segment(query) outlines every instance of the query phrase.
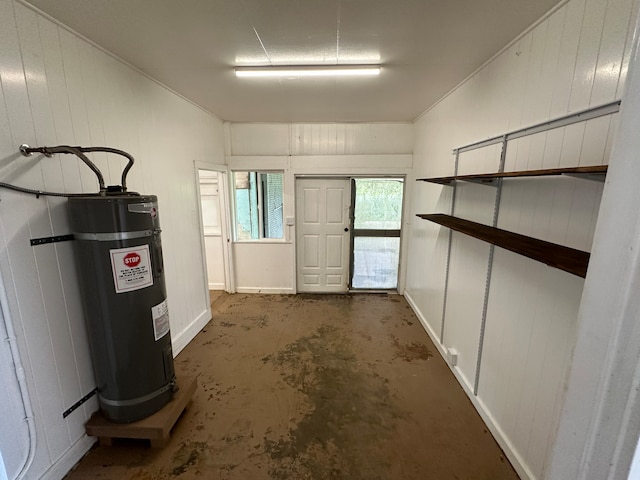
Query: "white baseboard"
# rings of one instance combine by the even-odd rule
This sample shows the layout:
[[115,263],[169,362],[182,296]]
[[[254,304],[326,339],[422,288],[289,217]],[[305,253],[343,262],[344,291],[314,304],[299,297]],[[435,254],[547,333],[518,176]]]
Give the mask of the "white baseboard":
[[446,352],[443,345],[440,342],[436,334],[426,320],[410,295],[406,290],[404,296],[404,297],[418,318],[423,327],[428,334],[434,344],[445,361],[447,363],[446,356]]
[[172,339],[172,348],[174,357],[178,355],[189,343],[204,327],[211,319],[211,311],[207,309],[202,312],[190,325]]
[[294,294],[295,290],[292,288],[267,288],[245,287],[237,287],[236,290],[237,293],[247,293],[270,294]]
[[536,480],[536,478],[530,470],[522,458],[516,451],[511,442],[500,427],[484,403],[473,392],[473,386],[467,382],[466,378],[461,373],[458,368],[451,366],[447,360],[445,347],[440,342],[437,335],[430,326],[407,291],[403,295],[411,307],[425,330],[459,383],[475,408],[518,474],[522,480]]
[[97,440],[95,437],[90,437],[85,434],[74,444],[52,465],[44,472],[40,478],[42,480],[62,480],[70,471],[84,456],[90,449]]
[[225,284],[223,283],[208,283],[208,289],[211,290],[224,290],[225,288]]

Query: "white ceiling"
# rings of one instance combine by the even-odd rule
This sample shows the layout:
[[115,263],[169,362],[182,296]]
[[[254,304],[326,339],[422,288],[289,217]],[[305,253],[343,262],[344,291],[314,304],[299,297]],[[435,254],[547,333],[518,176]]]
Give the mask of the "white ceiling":
[[[221,118],[230,121],[366,122],[411,121],[556,4],[558,0],[110,0],[28,0],[35,6]],[[235,65],[366,63],[382,63],[383,68],[379,77],[272,79],[236,78],[233,69]]]

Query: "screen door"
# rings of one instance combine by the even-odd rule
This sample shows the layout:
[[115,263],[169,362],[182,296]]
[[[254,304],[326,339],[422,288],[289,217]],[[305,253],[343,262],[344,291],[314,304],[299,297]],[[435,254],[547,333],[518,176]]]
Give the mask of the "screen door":
[[400,242],[404,181],[400,178],[391,179],[387,178],[352,179],[352,193],[353,211],[351,289],[391,290],[397,289],[400,252]]

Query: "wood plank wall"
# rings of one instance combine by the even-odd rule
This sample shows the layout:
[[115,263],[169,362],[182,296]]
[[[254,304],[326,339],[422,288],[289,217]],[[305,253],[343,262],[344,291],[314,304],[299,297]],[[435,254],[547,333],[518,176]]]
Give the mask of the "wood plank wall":
[[[159,201],[174,350],[182,349],[207,318],[208,307],[198,226],[194,160],[225,163],[222,122],[77,36],[21,4],[10,0],[0,1],[0,181],[37,189],[71,192],[95,192],[98,188],[93,173],[71,156],[24,158],[17,153],[19,144],[52,145],[59,144],[109,146],[126,150],[137,158],[128,180],[131,190],[158,195]],[[37,198],[0,189],[0,270],[7,293],[26,372],[37,425],[37,452],[27,478],[61,478],[92,444],[83,434],[83,424],[96,407],[95,398],[64,419],[61,413],[95,387],[78,288],[71,241],[31,247],[29,239],[69,233],[64,198]],[[108,184],[118,184],[123,163],[119,157],[97,154],[92,157],[103,171]],[[0,445],[18,438],[0,426]],[[25,459],[5,458],[14,467]],[[26,443],[21,450],[26,456]]]
[[[500,249],[495,250],[488,301],[486,329],[482,346],[480,340],[481,322],[489,255],[488,245],[458,233],[453,234],[446,312],[443,318],[448,230],[415,218],[409,242],[407,296],[444,353],[450,348],[458,351],[458,365],[452,369],[524,478],[544,479],[562,403],[567,370],[571,355],[584,280]],[[621,98],[629,59],[634,12],[632,0],[570,0],[532,28],[415,122],[414,175],[418,178],[454,174],[453,148]],[[588,251],[592,242],[603,184],[571,178],[504,180],[497,227]],[[505,170],[529,169],[606,164],[614,140],[616,116],[596,119],[509,142]],[[495,198],[495,188],[466,183],[458,186],[455,215],[484,223],[491,224]],[[421,183],[414,188],[413,213],[450,213],[452,187]],[[460,155],[460,174],[496,171],[499,163],[500,147],[493,146]],[[476,374],[480,376],[477,395],[473,393]],[[482,351],[482,362],[478,364],[478,349]]]

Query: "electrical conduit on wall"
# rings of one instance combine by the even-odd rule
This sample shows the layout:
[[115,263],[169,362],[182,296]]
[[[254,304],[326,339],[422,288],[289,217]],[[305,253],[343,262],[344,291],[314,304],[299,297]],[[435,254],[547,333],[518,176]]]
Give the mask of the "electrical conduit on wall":
[[[4,376],[13,373],[16,378],[10,383],[16,382],[17,392],[12,395],[10,386],[7,382],[3,382],[5,386],[4,394],[19,397],[23,405],[19,406],[10,401],[4,406],[9,409],[14,405],[18,410],[22,409],[23,417],[27,424],[28,452],[23,463],[9,470],[10,474],[14,469],[17,473],[14,478],[18,480],[25,478],[27,472],[34,458],[36,446],[36,435],[34,419],[24,371],[21,360],[3,281],[0,274],[0,328],[4,327],[4,334],[9,346],[9,353],[13,366],[13,372],[9,372],[7,368],[0,371],[0,375]],[[0,452],[0,480],[8,479],[4,461]],[[17,443],[15,432],[7,437],[2,437],[12,439],[12,443]],[[15,459],[7,456],[6,463],[9,468]],[[9,453],[10,449],[6,449],[5,456]],[[7,415],[11,412],[3,412]]]

